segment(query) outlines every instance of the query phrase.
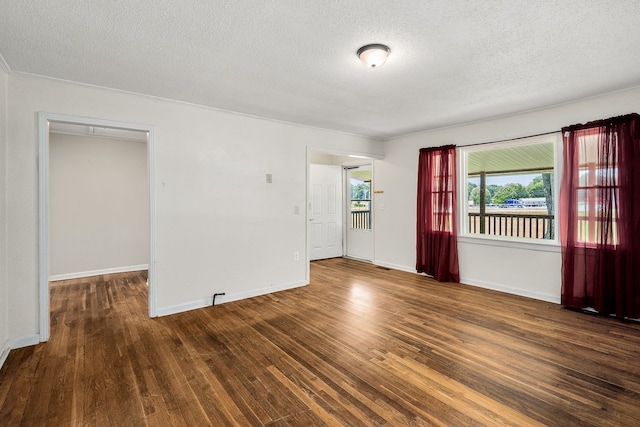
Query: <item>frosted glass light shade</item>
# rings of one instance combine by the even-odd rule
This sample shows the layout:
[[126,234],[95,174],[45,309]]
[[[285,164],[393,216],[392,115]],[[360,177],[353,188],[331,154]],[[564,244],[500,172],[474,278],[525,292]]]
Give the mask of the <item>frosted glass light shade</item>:
[[372,45],[367,45],[360,48],[357,53],[358,56],[363,65],[371,68],[375,67],[379,67],[385,63],[390,52],[389,47],[381,44],[370,44]]

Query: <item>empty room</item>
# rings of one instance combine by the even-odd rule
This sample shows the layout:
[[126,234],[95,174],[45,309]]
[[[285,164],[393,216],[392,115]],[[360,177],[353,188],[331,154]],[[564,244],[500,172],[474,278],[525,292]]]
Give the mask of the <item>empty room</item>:
[[543,2],[506,1],[246,1],[2,2],[0,17],[0,425],[299,426],[470,426],[640,426],[640,206],[637,201],[640,187],[640,3],[632,0]]

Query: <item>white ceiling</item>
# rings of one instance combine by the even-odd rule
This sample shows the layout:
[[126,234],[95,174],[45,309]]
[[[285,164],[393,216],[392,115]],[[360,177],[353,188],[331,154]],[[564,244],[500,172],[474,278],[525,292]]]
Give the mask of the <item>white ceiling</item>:
[[[405,134],[520,112],[640,85],[640,0],[487,1],[437,0],[245,0],[241,1],[151,0],[112,1],[88,0],[0,0],[0,52],[10,72],[33,74],[155,96],[269,118],[385,139]],[[370,43],[386,43],[392,50],[386,65],[376,69],[365,69],[356,58],[357,48]]]

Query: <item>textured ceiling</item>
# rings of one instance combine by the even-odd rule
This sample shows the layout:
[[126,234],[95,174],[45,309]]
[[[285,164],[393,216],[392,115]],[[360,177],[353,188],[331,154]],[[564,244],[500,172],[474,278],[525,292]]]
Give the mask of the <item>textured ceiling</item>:
[[[640,0],[495,1],[427,0],[295,0],[192,1],[166,0],[107,1],[91,0],[0,0],[0,52],[11,72],[33,74],[178,100],[237,112],[384,139],[415,132],[529,110],[640,85]],[[385,43],[392,49],[388,62],[380,68],[366,69],[358,61],[355,52],[362,44]]]

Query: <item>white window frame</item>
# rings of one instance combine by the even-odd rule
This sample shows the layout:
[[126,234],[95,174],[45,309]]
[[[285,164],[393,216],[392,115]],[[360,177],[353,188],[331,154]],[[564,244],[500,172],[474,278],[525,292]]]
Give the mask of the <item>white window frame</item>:
[[[559,234],[558,206],[561,175],[562,143],[562,136],[560,130],[556,133],[483,144],[477,144],[470,146],[458,146],[458,180],[459,184],[458,199],[458,242],[486,245],[529,249],[556,252],[560,251]],[[469,153],[523,145],[528,145],[552,142],[554,146],[554,178],[553,182],[554,216],[554,239],[539,239],[519,237],[501,236],[484,234],[470,233],[468,228],[468,197],[467,193],[468,183],[468,159]]]

